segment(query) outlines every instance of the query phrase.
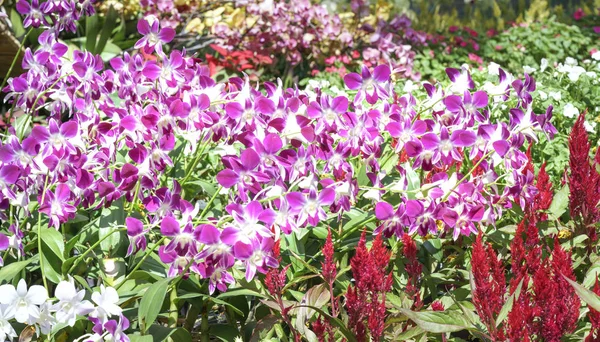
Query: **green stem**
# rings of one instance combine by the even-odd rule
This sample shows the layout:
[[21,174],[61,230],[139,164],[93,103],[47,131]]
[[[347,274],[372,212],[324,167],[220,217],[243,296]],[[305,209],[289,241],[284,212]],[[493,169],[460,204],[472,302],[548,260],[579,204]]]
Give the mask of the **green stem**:
[[18,58],[21,52],[28,37],[31,33],[33,30],[33,28],[30,28],[24,37],[14,58],[11,64],[7,73],[4,78],[3,82],[0,86],[0,91],[3,89],[6,84],[8,79],[10,76]]
[[143,263],[150,255],[155,249],[159,247],[159,245],[167,238],[163,236],[163,237],[156,242],[153,247],[147,250],[145,254],[142,258],[137,264],[131,272],[129,272],[125,279],[122,282],[115,286],[115,289],[118,290],[141,266]]
[[[42,274],[42,278],[44,286],[47,292],[49,292],[49,290],[44,270],[44,260],[42,248],[42,238],[41,231],[42,233],[41,224],[41,217],[42,213],[38,210],[38,233],[37,240],[38,246],[38,251],[40,255],[40,269]],[[44,202],[46,194],[48,183],[49,177],[47,173],[45,181],[44,187],[40,204]]]
[[463,182],[468,178],[483,161],[493,153],[496,151],[492,150],[487,153],[480,159],[478,161],[469,172],[458,181],[446,195],[442,198],[441,202],[442,202],[446,201],[450,194]]
[[201,158],[206,147],[207,145],[208,147],[209,142],[208,142],[202,146],[198,151],[194,160],[191,165],[189,169],[186,170],[186,174],[184,178],[181,183],[182,186],[186,184],[187,180],[191,177],[193,171],[199,162]]
[[209,331],[208,314],[208,310],[210,301],[207,299],[203,304],[202,313],[201,317],[200,338],[201,342],[209,342],[210,340]]
[[211,208],[212,204],[222,189],[222,186],[219,186],[219,187],[215,192],[206,205],[202,212],[200,213],[199,217],[201,220],[208,211]]
[[170,307],[169,311],[170,311],[168,320],[168,324],[170,328],[176,328],[177,326],[178,316],[177,297],[177,287],[175,287],[171,290],[170,299]]
[[76,259],[73,264],[70,268],[68,272],[68,274],[72,274],[75,269],[82,259],[96,248],[105,240],[113,234],[113,233],[122,231],[126,231],[126,228],[120,228],[122,229],[117,229],[112,231],[101,239],[99,240],[95,243]]

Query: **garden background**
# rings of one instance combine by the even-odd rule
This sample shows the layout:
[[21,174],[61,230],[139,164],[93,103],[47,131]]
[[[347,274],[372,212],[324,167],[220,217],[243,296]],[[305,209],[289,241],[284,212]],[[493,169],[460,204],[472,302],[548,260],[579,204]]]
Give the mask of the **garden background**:
[[600,226],[600,1],[496,0],[435,1],[219,0],[0,0],[0,341],[600,341],[600,301],[598,233]]

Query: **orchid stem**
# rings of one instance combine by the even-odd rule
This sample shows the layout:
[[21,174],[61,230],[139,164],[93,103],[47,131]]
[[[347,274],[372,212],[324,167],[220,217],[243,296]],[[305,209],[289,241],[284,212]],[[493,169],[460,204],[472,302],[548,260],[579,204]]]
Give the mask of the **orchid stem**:
[[5,76],[0,87],[0,93],[6,84],[8,82],[7,81],[10,76],[18,58],[21,52],[28,37],[31,33],[33,31],[33,27],[28,30],[28,31],[25,35],[13,60],[6,75]]
[[68,274],[72,274],[75,269],[84,257],[91,252],[100,245],[100,244],[114,233],[117,232],[124,231],[127,229],[125,228],[120,228],[122,229],[117,229],[112,231],[108,234],[106,235],[88,248],[88,249],[75,260],[73,264],[70,268],[68,272]]
[[136,265],[132,271],[128,273],[126,277],[122,282],[115,286],[116,291],[117,290],[140,268],[143,263],[150,255],[166,238],[164,235],[163,237],[156,242],[153,247],[146,251],[145,255],[142,258]]

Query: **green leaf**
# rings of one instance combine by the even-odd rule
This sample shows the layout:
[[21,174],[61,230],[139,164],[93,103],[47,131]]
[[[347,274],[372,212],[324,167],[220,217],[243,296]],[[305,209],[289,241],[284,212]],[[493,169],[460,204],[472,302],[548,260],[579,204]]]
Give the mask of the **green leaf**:
[[10,12],[10,21],[12,25],[12,28],[16,38],[22,37],[26,32],[23,26],[21,18],[18,12],[13,8]]
[[554,195],[554,198],[550,207],[549,210],[550,215],[555,219],[559,218],[564,214],[568,207],[569,199],[569,190],[568,185],[566,185]]
[[406,176],[408,182],[407,189],[408,192],[406,196],[410,199],[415,199],[416,197],[416,192],[413,190],[416,190],[420,188],[420,180],[419,176],[410,165],[411,164],[407,163],[405,164]]
[[14,262],[0,268],[0,284],[5,282],[9,282],[13,280],[23,269],[33,261],[37,261],[38,257],[36,255],[35,257],[28,259],[24,261]]
[[589,306],[595,310],[600,312],[600,296],[591,291],[574,281],[570,279],[563,275],[563,276],[573,287],[580,298],[582,300]]
[[285,236],[285,241],[287,245],[287,250],[294,253],[292,254],[299,257],[291,257],[291,263],[294,270],[296,272],[302,271],[304,268],[304,258],[305,250],[303,242],[299,238],[298,240],[297,235],[294,231],[293,233]]
[[[99,222],[98,238],[102,239],[107,235],[112,233],[115,229],[119,229],[116,226],[125,224],[125,211],[123,198],[121,198],[112,204],[110,208],[103,208]],[[116,253],[120,248],[125,246],[124,241],[127,241],[124,232],[118,232],[111,235],[100,243],[100,248],[105,255],[110,256]]]
[[62,279],[62,264],[64,261],[64,246],[63,235],[53,228],[42,228],[41,231],[41,242],[41,247],[40,256],[42,259],[44,275],[51,281],[54,283],[59,283]]
[[86,50],[91,53],[95,53],[95,49],[98,32],[99,26],[99,15],[95,14],[86,18],[86,27],[85,46]]
[[[304,335],[308,332],[304,331],[307,329],[306,322],[311,319],[312,315],[314,314],[314,310],[309,307],[308,306],[315,307],[323,307],[330,299],[330,293],[326,285],[322,283],[313,287],[308,290],[302,299],[301,303],[301,307],[297,310],[297,316],[295,325],[297,330]],[[302,306],[304,305],[309,305],[307,306]]]
[[155,283],[148,288],[141,299],[138,312],[140,325],[142,326],[142,332],[145,332],[147,327],[153,323],[158,316],[167,293],[168,286],[171,279],[167,278],[168,279],[163,279]]
[[300,305],[297,307],[303,307],[305,306],[314,310],[322,316],[326,318],[328,321],[339,329],[338,331],[345,337],[348,342],[357,342],[355,337],[341,320],[332,316],[320,308],[308,305]]
[[521,279],[521,280],[516,289],[513,293],[508,299],[501,309],[496,320],[495,326],[498,327],[506,318],[511,310],[513,306],[514,300],[520,296],[520,294],[522,287],[524,279]]
[[173,341],[182,342],[191,342],[192,340],[191,334],[185,329],[180,327],[178,328],[171,328],[163,326],[157,324],[153,324],[148,330],[149,336],[152,336],[154,341],[166,341],[170,337]]
[[229,303],[223,300],[205,295],[200,293],[188,293],[177,297],[178,300],[182,300],[200,297],[205,298],[206,298],[216,304],[223,305],[228,307],[234,310],[238,314],[244,316],[243,312],[236,307]]
[[407,309],[400,309],[400,311],[425,331],[435,333],[442,333],[455,332],[467,329],[474,329],[474,326],[471,325],[462,313],[455,311],[436,312],[432,311],[415,312]]
[[148,335],[140,335],[130,334],[126,336],[128,336],[130,340],[130,342],[153,342],[154,340],[152,336]]
[[117,12],[111,4],[111,6],[106,14],[104,24],[101,31],[99,39],[95,48],[95,54],[101,54],[103,51],[113,31],[116,26],[116,22],[118,17],[118,13]]
[[226,292],[222,293],[218,296],[216,298],[222,299],[230,297],[241,296],[254,296],[262,298],[266,298],[268,297],[258,292],[248,289],[239,288],[237,289],[229,290]]

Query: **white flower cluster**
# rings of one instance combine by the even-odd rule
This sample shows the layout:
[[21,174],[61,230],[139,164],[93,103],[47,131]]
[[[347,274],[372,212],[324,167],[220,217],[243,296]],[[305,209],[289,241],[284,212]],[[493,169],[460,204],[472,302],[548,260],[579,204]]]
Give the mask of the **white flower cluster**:
[[[119,298],[117,291],[111,287],[100,286],[100,291],[92,293],[91,298],[93,303],[85,299],[85,290],[77,290],[72,277],[67,281],[60,281],[55,290],[55,299],[50,299],[46,290],[43,286],[35,285],[28,287],[25,280],[21,279],[16,287],[10,284],[0,285],[0,341],[12,340],[18,336],[10,322],[12,320],[35,327],[38,334],[48,335],[56,324],[74,325],[78,316],[87,316],[98,325],[104,326],[111,316],[120,316],[123,310],[117,305]],[[114,340],[114,334],[106,331],[104,340]]]

